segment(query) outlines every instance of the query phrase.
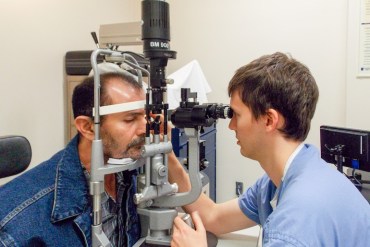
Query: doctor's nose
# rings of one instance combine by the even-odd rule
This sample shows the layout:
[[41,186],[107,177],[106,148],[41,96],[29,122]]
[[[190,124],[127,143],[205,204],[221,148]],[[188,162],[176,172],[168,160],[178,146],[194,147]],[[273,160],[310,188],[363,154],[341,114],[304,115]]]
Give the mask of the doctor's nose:
[[235,130],[235,117],[233,116],[230,120],[229,125],[230,126],[228,126],[230,130]]

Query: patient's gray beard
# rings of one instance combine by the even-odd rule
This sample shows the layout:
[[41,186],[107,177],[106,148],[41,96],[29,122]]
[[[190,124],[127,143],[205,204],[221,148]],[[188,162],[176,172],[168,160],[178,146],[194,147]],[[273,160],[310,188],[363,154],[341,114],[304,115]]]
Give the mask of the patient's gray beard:
[[141,136],[135,139],[128,144],[127,149],[127,150],[131,148],[139,145],[141,146],[145,144],[145,136],[143,136],[145,135]]
[[140,148],[145,144],[145,136],[141,136],[141,137],[135,139],[128,144],[126,151],[123,152],[123,157],[131,158],[135,160],[139,159],[141,157],[141,153],[139,149]]

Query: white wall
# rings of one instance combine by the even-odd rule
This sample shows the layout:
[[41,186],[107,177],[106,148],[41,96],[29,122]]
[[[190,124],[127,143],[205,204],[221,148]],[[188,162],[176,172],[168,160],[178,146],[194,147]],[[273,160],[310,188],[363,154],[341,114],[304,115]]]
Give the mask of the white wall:
[[[319,145],[319,127],[323,124],[341,126],[345,125],[346,93],[346,48],[347,26],[347,0],[313,0],[309,1],[297,0],[266,0],[262,1],[252,0],[242,0],[224,1],[218,0],[186,1],[170,0],[172,37],[171,44],[172,49],[178,51],[178,57],[175,61],[170,62],[170,66],[177,67],[193,59],[198,60],[213,90],[209,97],[210,102],[228,102],[227,89],[228,82],[237,68],[264,54],[269,54],[277,51],[288,52],[308,66],[315,77],[320,91],[320,97],[308,142]],[[235,142],[234,133],[227,130],[228,121],[220,121],[218,125],[217,158],[217,201],[222,202],[235,196],[235,181],[244,181],[244,188],[250,185],[262,174],[262,170],[256,162],[244,158],[240,156],[238,147]]]
[[[170,5],[172,37],[171,43],[172,49],[178,52],[178,58],[169,62],[168,72],[174,71],[195,58],[199,61],[213,90],[209,97],[210,102],[229,102],[226,90],[228,82],[236,69],[262,55],[277,51],[288,52],[308,66],[317,80],[320,91],[320,98],[308,142],[319,145],[319,126],[323,124],[342,126],[349,122],[345,110],[352,111],[352,106],[358,92],[362,91],[361,85],[349,92],[346,77],[347,0],[279,0],[233,0],[229,1],[213,0],[168,0]],[[0,92],[0,135],[13,134],[21,134],[30,139],[34,153],[32,164],[38,164],[64,146],[64,104],[63,57],[67,51],[95,49],[89,31],[98,31],[99,24],[140,20],[140,0],[116,0],[96,1],[81,0],[49,1],[35,0],[31,1],[11,0],[0,1],[0,22],[2,53],[0,64],[0,79],[3,86]],[[228,121],[220,121],[218,125],[217,160],[217,197],[220,202],[234,197],[235,181],[243,181],[245,187],[250,185],[262,174],[262,170],[256,162],[241,157],[233,133],[227,129]],[[357,117],[350,117],[357,123],[370,117],[354,113]]]
[[[348,8],[348,21],[347,44],[347,56],[346,92],[346,122],[345,126],[349,128],[358,129],[370,130],[370,119],[369,108],[370,100],[369,96],[370,88],[370,77],[358,77],[359,59],[359,46],[360,42],[359,38],[360,32],[360,1],[349,1]],[[363,179],[368,180],[370,179],[370,172],[362,172]]]
[[359,65],[359,34],[360,12],[360,1],[349,1],[349,16],[347,57],[347,82],[346,95],[347,99],[346,112],[346,123],[347,127],[370,130],[370,114],[369,107],[370,99],[369,95],[370,91],[370,78],[366,77],[357,77],[357,69]]
[[0,4],[1,57],[0,62],[0,135],[7,135],[12,134],[23,135],[29,139],[32,147],[33,155],[31,167],[47,159],[57,151],[64,147],[65,118],[64,85],[64,56],[67,51],[80,50],[91,50],[96,48],[90,34],[91,31],[99,32],[99,25],[120,22],[137,20],[140,16],[137,0],[107,0],[103,1],[95,0],[34,0],[30,1],[16,0],[2,0]]

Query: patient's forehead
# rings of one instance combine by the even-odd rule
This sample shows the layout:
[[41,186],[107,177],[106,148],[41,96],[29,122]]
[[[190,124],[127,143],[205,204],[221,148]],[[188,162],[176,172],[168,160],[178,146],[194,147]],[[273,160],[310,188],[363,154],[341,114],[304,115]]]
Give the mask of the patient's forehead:
[[106,91],[112,101],[112,104],[124,103],[129,102],[143,100],[145,99],[145,91],[141,88],[137,88],[132,85],[129,83],[123,80],[118,78],[114,78],[114,79],[109,80],[106,85]]

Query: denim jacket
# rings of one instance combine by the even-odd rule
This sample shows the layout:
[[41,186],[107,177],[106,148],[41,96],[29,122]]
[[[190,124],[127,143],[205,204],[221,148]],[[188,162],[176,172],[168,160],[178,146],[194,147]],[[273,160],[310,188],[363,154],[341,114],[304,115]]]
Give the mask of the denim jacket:
[[[0,246],[56,246],[60,247],[65,246],[91,246],[91,209],[89,189],[79,158],[77,146],[78,142],[78,135],[67,145],[67,147],[56,154],[50,159],[44,162],[20,176],[14,179],[0,188]],[[130,231],[128,235],[132,235],[131,238],[136,240],[140,237],[139,222]],[[130,207],[130,211],[134,211],[137,216],[135,208]]]

